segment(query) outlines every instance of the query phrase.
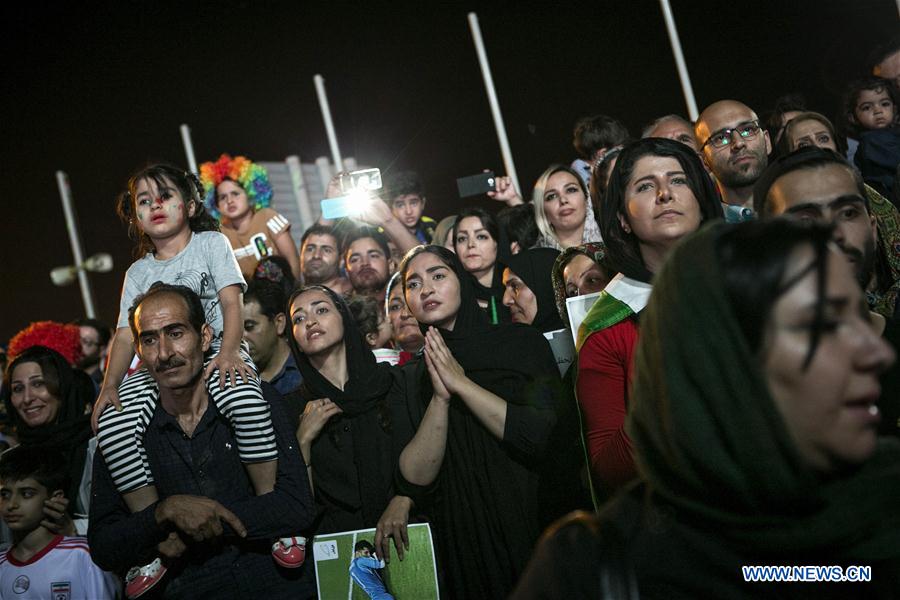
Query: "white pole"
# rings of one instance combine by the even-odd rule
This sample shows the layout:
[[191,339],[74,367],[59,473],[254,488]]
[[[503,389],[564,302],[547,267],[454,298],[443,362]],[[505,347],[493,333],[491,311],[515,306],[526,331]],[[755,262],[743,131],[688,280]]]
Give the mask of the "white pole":
[[680,81],[691,121],[696,121],[699,115],[687,67],[685,62],[679,37],[671,8],[668,0],[659,0],[662,10],[674,56],[679,76]]
[[56,177],[61,198],[69,237],[79,281],[79,285],[86,312],[87,318],[96,318],[96,313],[89,281],[83,265],[84,259],[78,230],[72,203],[72,196],[67,175],[62,171],[56,171]]
[[291,155],[286,158],[286,162],[292,181],[292,187],[297,205],[301,223],[299,224],[304,230],[313,224],[314,220],[312,213],[308,191],[305,182],[302,171],[302,165],[299,157],[295,155]]
[[511,178],[515,189],[521,192],[504,124],[485,49],[477,16],[474,12],[469,12],[468,20],[485,85],[501,151],[507,176]]
[[186,124],[181,124],[180,129],[181,135],[190,171],[199,176],[198,168],[194,152],[189,126]]
[[319,74],[314,75],[314,82],[324,122],[332,156],[336,171],[340,171],[343,163],[328,102],[324,84],[324,78]]

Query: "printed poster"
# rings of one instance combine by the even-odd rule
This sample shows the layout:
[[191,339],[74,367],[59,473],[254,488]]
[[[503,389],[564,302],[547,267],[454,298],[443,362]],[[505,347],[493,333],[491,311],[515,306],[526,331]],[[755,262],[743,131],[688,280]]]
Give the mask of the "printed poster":
[[429,524],[410,524],[408,528],[409,548],[401,562],[392,547],[391,562],[386,564],[375,556],[374,545],[375,528],[316,536],[312,541],[319,600],[439,600],[435,554]]

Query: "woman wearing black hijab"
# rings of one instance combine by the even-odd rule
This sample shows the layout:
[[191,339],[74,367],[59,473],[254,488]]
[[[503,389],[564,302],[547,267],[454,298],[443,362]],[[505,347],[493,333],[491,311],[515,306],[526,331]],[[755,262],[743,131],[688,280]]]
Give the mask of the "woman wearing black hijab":
[[409,309],[426,330],[425,354],[400,368],[397,386],[393,392],[395,434],[399,445],[406,445],[400,456],[398,484],[405,493],[415,494],[431,517],[446,594],[454,598],[503,598],[508,594],[527,560],[538,532],[537,509],[537,467],[555,418],[554,380],[559,378],[549,345],[536,329],[518,324],[491,326],[485,313],[479,308],[470,280],[455,254],[436,246],[422,246],[408,253],[400,269]]
[[559,251],[549,248],[533,248],[518,253],[507,259],[502,278],[504,287],[503,304],[509,308],[513,322],[531,325],[542,333],[565,328],[556,309],[554,290],[552,283],[552,271]]
[[[542,526],[548,525],[560,517],[574,510],[591,508],[593,504],[591,490],[582,483],[587,480],[585,451],[580,437],[581,425],[575,393],[575,369],[569,367],[559,384],[558,393],[559,401],[556,423],[548,440],[548,450],[540,468],[539,501],[539,519]],[[509,259],[503,277],[506,288],[504,304],[510,307],[513,322],[529,324],[540,332],[545,333],[565,328],[558,310],[552,274],[559,252],[549,248],[534,248],[517,253]]]
[[509,312],[502,302],[504,288],[501,278],[504,264],[510,255],[505,233],[499,228],[496,220],[490,213],[477,207],[469,207],[461,211],[456,217],[452,231],[452,235],[455,251],[464,269],[470,277],[474,293],[480,307],[485,310],[492,324],[511,322]]
[[[92,433],[89,414],[85,414],[85,407],[90,405],[94,394],[93,382],[82,371],[74,370],[58,352],[43,346],[32,346],[18,355],[7,367],[3,389],[3,402],[22,446],[48,446],[58,450],[67,458],[70,484],[66,492],[68,514],[73,517],[75,530],[80,534],[86,534],[90,494],[89,490],[93,450],[97,447],[91,444]],[[57,516],[55,512],[47,516]],[[70,530],[68,535],[75,534]]]
[[314,532],[319,534],[375,527],[393,498],[392,481],[397,458],[392,446],[390,410],[387,401],[392,379],[387,366],[376,363],[375,356],[367,346],[343,299],[324,286],[308,286],[295,291],[288,303],[292,332],[289,343],[304,381],[299,390],[284,399],[301,413],[297,436],[320,513]]

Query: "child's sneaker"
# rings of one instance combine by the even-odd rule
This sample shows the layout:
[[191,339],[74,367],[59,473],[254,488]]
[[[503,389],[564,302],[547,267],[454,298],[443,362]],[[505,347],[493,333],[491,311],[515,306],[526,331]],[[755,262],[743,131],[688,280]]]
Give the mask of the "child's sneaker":
[[305,562],[305,555],[306,537],[297,536],[295,537],[281,538],[272,545],[272,555],[276,562],[283,567],[288,568],[298,568]]
[[130,600],[135,600],[144,594],[156,585],[163,577],[167,570],[160,558],[156,558],[154,561],[144,566],[131,568],[128,572],[125,579],[125,589],[126,597]]

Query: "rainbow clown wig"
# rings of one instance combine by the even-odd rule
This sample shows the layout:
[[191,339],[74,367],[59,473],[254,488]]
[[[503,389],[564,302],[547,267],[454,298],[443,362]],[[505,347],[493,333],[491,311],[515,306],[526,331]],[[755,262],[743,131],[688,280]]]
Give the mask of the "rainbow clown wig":
[[233,181],[242,187],[247,194],[249,203],[255,212],[269,206],[273,193],[265,168],[260,165],[254,163],[244,156],[237,156],[233,158],[227,154],[222,154],[217,161],[200,164],[200,180],[204,189],[204,203],[208,211],[217,219],[221,218],[217,209],[216,194],[217,187],[222,181],[229,180]]

